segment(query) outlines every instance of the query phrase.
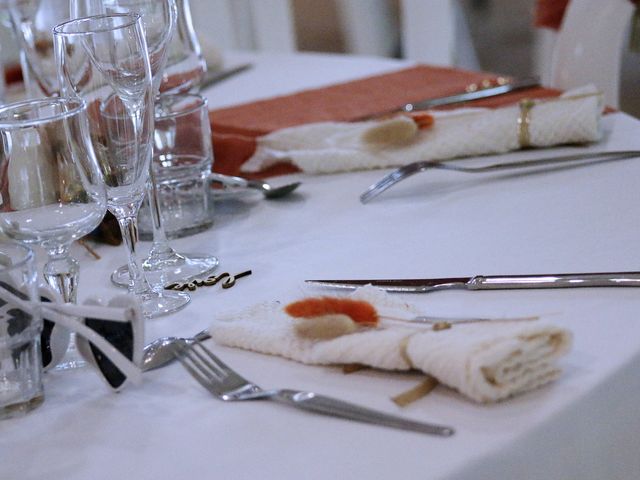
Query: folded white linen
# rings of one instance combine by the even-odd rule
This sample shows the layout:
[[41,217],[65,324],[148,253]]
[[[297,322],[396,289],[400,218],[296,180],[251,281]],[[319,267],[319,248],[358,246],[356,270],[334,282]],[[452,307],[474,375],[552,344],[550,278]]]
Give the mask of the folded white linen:
[[455,389],[477,402],[494,402],[535,388],[556,379],[561,372],[555,361],[570,350],[571,334],[567,330],[537,321],[489,322],[455,325],[449,329],[436,331],[428,326],[412,324],[391,319],[409,319],[418,314],[416,308],[376,288],[369,286],[358,289],[349,298],[368,301],[376,308],[382,320],[378,328],[366,328],[328,340],[318,340],[301,337],[294,332],[295,319],[286,314],[279,302],[261,304],[240,312],[221,316],[211,325],[210,332],[215,341],[221,344],[284,357],[307,364],[360,364],[387,370],[403,370],[418,369],[436,378],[439,382]]
[[279,162],[290,162],[306,173],[324,173],[379,168],[395,167],[418,161],[435,161],[489,154],[499,154],[518,149],[524,146],[545,147],[562,144],[597,142],[601,137],[602,97],[592,85],[567,92],[558,98],[538,101],[523,107],[519,105],[495,109],[462,109],[443,112],[431,112],[437,119],[431,128],[419,130],[405,141],[384,144],[367,141],[367,133],[378,127],[379,121],[314,123],[279,130],[258,138],[256,152],[241,168],[247,172],[256,172]]

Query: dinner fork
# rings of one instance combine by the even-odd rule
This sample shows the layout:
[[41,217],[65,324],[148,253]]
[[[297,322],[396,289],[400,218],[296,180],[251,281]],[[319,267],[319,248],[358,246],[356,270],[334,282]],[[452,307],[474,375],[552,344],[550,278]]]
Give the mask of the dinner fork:
[[366,203],[383,192],[405,179],[417,173],[430,169],[448,170],[467,173],[483,173],[510,169],[529,168],[578,161],[591,160],[595,163],[632,158],[640,156],[640,151],[612,151],[605,152],[586,153],[554,157],[498,163],[477,167],[467,167],[433,161],[423,161],[411,163],[395,170],[368,188],[360,197],[361,203]]
[[175,355],[189,373],[206,389],[215,396],[224,401],[263,400],[273,400],[297,408],[311,412],[367,423],[440,436],[452,436],[455,430],[451,427],[418,422],[391,415],[311,392],[285,389],[264,390],[256,384],[245,379],[225,364],[200,342],[176,344]]

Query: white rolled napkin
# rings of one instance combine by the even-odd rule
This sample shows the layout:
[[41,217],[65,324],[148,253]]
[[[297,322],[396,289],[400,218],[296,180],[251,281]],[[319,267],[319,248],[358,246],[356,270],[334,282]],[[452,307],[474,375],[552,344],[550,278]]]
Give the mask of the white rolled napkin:
[[361,329],[329,340],[320,340],[301,337],[294,330],[294,319],[283,311],[283,305],[278,302],[260,304],[243,311],[219,316],[210,329],[211,336],[220,344],[284,357],[306,364],[326,365],[337,364],[360,364],[387,370],[402,370],[418,369],[434,377],[441,383],[455,389],[477,402],[493,402],[534,389],[557,378],[561,372],[556,361],[569,351],[572,336],[568,330],[537,321],[489,322],[455,325],[451,328],[437,331],[427,325],[419,325],[385,318],[412,318],[420,313],[416,308],[374,287],[368,286],[357,290],[348,298],[369,301],[383,318],[378,327]]
[[379,121],[313,123],[279,130],[258,138],[255,154],[241,167],[244,172],[260,171],[278,162],[290,162],[304,172],[314,174],[380,168],[397,167],[418,161],[438,161],[473,156],[504,153],[524,147],[547,147],[556,145],[595,142],[601,138],[602,95],[591,85],[567,92],[558,98],[535,101],[497,109],[463,109],[432,113],[436,119],[433,127],[419,130],[406,141],[386,144],[368,141],[368,132],[379,127]]

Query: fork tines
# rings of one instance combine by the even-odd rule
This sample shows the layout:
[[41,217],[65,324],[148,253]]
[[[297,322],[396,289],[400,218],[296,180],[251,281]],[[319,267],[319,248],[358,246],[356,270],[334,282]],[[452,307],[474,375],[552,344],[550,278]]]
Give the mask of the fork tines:
[[[192,344],[185,342],[181,342],[177,343],[174,350],[174,354],[187,371],[204,387],[212,393],[218,395],[217,390],[213,390],[212,379],[218,379],[221,381],[224,376],[224,372],[216,368],[215,364],[198,350],[205,352],[205,354],[210,353],[203,348],[200,342],[197,341]],[[197,351],[194,345],[198,345],[200,347]]]
[[258,389],[252,383],[242,377],[228,366],[200,342],[196,340],[193,342],[183,342],[177,345],[174,353],[178,359],[189,373],[202,385],[213,394],[223,400],[232,400],[236,399],[236,394],[245,393]]

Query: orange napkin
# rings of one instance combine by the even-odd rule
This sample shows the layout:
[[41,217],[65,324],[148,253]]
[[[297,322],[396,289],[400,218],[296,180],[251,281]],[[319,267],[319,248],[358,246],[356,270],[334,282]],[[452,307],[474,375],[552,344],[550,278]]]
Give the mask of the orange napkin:
[[[210,111],[215,158],[214,169],[223,174],[240,175],[240,166],[254,153],[256,137],[287,127],[309,123],[327,121],[352,121],[396,109],[407,103],[463,92],[469,84],[497,78],[494,74],[420,65],[393,72],[344,83],[217,110]],[[557,96],[560,91],[543,88],[533,88],[483,100],[475,101],[471,105],[481,107],[496,107],[514,103],[523,98],[537,98]],[[256,175],[263,177],[299,171],[294,166],[287,164],[278,164]]]

